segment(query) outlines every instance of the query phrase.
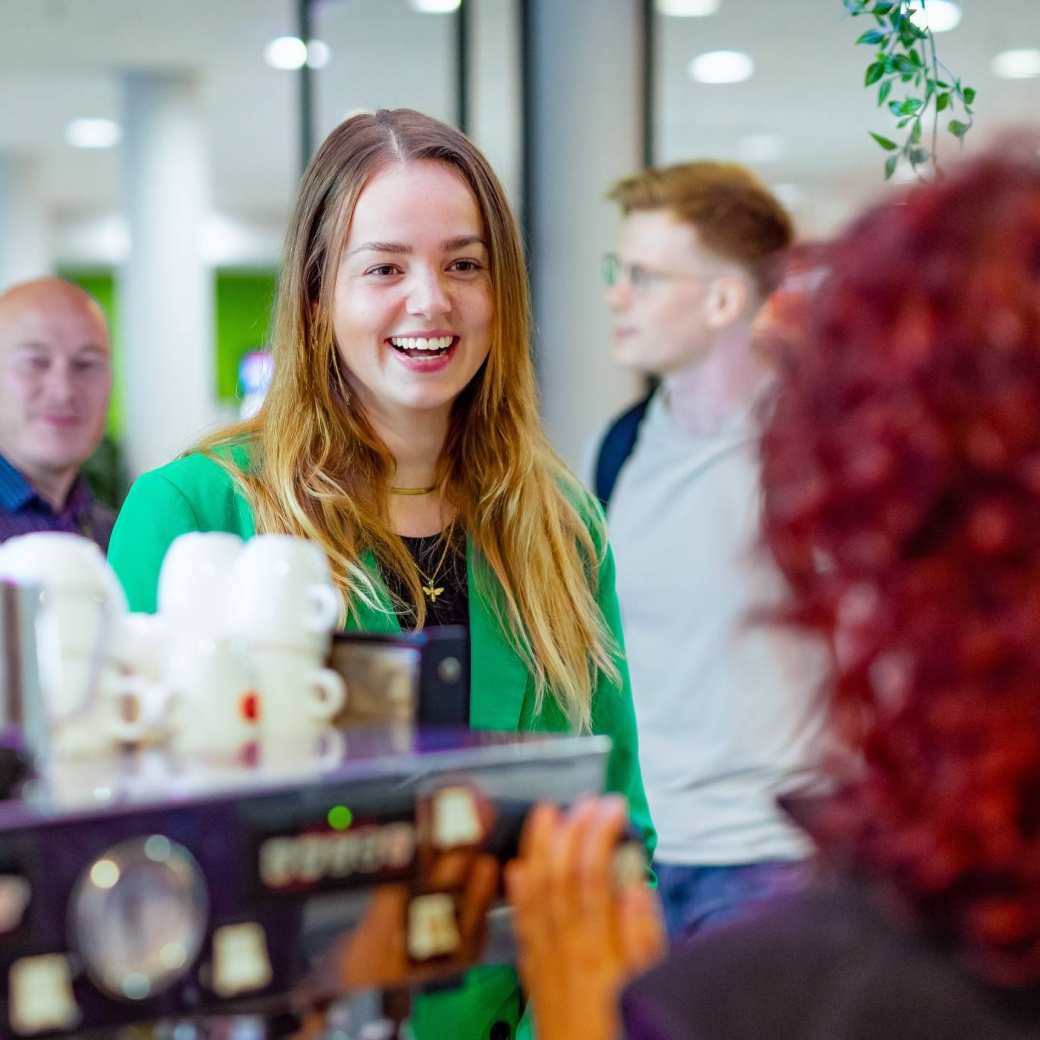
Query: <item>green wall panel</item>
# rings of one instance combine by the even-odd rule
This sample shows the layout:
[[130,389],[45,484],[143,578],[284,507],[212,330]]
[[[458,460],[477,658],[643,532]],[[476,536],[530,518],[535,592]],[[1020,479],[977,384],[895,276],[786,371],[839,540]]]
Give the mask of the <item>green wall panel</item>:
[[216,290],[216,351],[215,366],[218,397],[222,400],[233,400],[237,397],[238,365],[243,355],[252,350],[264,348],[267,344],[276,280],[275,272],[243,271],[225,270],[217,273]]

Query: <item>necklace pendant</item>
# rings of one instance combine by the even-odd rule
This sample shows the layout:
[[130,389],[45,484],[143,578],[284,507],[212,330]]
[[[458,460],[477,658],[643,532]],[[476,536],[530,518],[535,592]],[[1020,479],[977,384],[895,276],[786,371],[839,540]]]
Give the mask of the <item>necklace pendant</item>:
[[421,586],[423,592],[431,602],[436,602],[437,598],[443,593],[444,589],[443,587],[434,587],[431,581],[431,584]]

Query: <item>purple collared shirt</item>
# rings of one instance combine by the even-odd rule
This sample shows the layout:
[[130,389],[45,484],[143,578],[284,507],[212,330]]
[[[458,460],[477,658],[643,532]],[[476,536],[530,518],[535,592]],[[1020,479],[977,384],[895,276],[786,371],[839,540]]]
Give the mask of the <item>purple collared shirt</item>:
[[64,507],[57,513],[36,491],[29,481],[7,459],[0,455],[0,542],[15,536],[40,531],[55,531],[75,533],[91,538],[106,550],[116,514],[95,500],[83,475],[77,476]]

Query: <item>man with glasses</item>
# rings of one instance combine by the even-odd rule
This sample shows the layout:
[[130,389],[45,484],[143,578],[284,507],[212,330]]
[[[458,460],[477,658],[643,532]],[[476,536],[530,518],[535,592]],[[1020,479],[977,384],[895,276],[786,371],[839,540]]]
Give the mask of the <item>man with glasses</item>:
[[97,303],[80,288],[58,278],[44,278],[14,286],[0,294],[0,542],[15,535],[45,530],[81,533],[106,548],[115,514],[93,498],[80,469],[97,447],[103,434],[112,381],[109,337],[103,313]]
[[820,721],[813,705],[813,669],[805,666],[803,651],[777,632],[750,622],[749,613],[769,604],[780,578],[757,552],[759,491],[756,455],[756,411],[770,382],[770,366],[753,344],[752,325],[793,234],[785,209],[749,171],[730,163],[697,162],[646,171],[617,183],[610,194],[624,213],[617,253],[604,258],[615,361],[656,380],[655,392],[608,427],[597,458],[595,489],[607,507],[638,724],[643,775],[659,838],[657,870],[669,934],[675,940],[740,913],[749,903],[801,884],[808,845],[775,805],[776,794],[803,781],[814,757]]

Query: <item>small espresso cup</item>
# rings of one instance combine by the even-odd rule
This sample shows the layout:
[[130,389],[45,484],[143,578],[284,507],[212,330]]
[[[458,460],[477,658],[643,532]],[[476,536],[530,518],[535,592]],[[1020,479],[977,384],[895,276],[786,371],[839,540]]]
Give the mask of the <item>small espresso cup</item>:
[[251,658],[257,679],[259,724],[262,738],[292,740],[309,738],[327,727],[346,702],[347,691],[343,679],[332,669],[316,667],[307,653],[255,648]]
[[[49,716],[51,754],[60,758],[102,754],[121,744],[140,744],[152,738],[159,729],[165,697],[162,687],[143,678],[117,671],[106,663],[98,670],[95,659],[71,657],[62,661],[62,680],[74,688],[64,700],[69,703],[76,702],[76,707],[64,712],[52,711]],[[80,691],[85,688],[90,691],[84,696]]]
[[160,570],[157,599],[159,613],[174,629],[216,633],[226,620],[228,585],[233,566],[243,547],[243,542],[237,535],[221,532],[190,532],[175,539],[167,551]]
[[340,597],[332,581],[325,556],[319,547],[306,540],[291,535],[259,535],[247,542],[235,563],[230,580],[230,593],[225,630],[252,645],[274,645],[293,650],[308,652],[315,661],[324,657],[340,613]]
[[218,755],[235,751],[256,737],[255,715],[256,695],[253,671],[231,640],[218,636],[184,633],[174,642],[167,660],[165,683],[168,694],[167,724],[174,747],[180,752]]

